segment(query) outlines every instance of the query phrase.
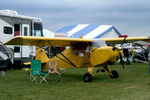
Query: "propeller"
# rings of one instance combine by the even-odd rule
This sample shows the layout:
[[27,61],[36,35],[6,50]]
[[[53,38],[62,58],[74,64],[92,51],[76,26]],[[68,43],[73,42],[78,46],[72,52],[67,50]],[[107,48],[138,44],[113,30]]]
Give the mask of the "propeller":
[[120,51],[122,48],[122,47],[126,40],[127,36],[125,37],[124,38],[124,39],[120,46],[120,48],[118,50],[120,58],[120,62],[122,66],[123,70],[124,68],[124,61],[122,55]]
[[123,41],[120,46],[121,47],[122,47],[126,40],[127,36],[125,36]]
[[[122,63],[122,67],[124,70],[124,62],[121,52],[119,50],[120,60],[121,65]],[[126,40],[127,36],[125,36],[123,41],[120,46],[121,49]]]

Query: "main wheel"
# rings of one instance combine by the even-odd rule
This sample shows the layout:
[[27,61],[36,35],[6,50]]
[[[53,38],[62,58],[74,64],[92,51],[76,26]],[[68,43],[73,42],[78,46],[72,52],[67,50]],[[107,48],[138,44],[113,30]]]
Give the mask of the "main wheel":
[[117,71],[116,70],[112,70],[111,73],[114,75],[110,75],[110,78],[118,78],[119,76]]
[[83,78],[84,82],[91,82],[92,80],[93,79],[91,74],[90,73],[86,73]]

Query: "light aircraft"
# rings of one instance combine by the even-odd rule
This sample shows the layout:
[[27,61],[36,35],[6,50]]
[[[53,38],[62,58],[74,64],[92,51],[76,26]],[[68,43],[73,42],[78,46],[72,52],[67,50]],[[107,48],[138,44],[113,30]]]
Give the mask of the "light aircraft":
[[[121,44],[122,47],[123,43],[127,43],[141,40],[143,41],[150,42],[150,37],[133,37],[117,38],[113,38],[93,39],[73,38],[56,38],[36,37],[22,36],[18,36],[14,38],[5,43],[5,45],[21,45],[32,46],[36,46],[36,52],[35,59],[37,60],[41,60],[42,66],[43,64],[42,68],[48,68],[48,62],[51,61],[57,61],[58,65],[56,66],[59,68],[88,68],[88,72],[84,74],[83,80],[86,82],[91,82],[96,73],[97,73],[100,71],[104,71],[108,72],[111,78],[118,78],[118,72],[115,70],[110,70],[107,64],[117,61],[120,57],[121,63],[122,61],[123,63],[121,53],[122,55],[122,48],[118,48],[111,45],[117,44]],[[44,51],[41,47],[45,47],[43,46],[47,46],[55,48],[57,50],[56,46],[57,47],[70,47],[68,48],[52,58],[49,59]],[[93,72],[93,68],[95,67],[98,69],[97,70],[94,74]],[[123,67],[124,69],[124,66],[122,62]],[[104,44],[106,43],[107,45]],[[106,46],[109,45],[111,46]]]

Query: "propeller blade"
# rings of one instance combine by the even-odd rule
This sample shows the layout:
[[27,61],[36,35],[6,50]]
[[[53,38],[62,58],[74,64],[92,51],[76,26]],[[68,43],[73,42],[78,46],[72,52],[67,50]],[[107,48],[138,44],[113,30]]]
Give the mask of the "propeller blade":
[[[124,62],[121,52],[119,50],[120,60],[121,65],[122,63],[122,67],[124,70]],[[122,48],[123,45],[126,41],[127,36],[125,37],[124,38],[124,39],[120,46]]]
[[120,46],[121,48],[122,46],[125,42],[127,37],[124,37],[124,39]]
[[121,52],[119,52],[120,58],[120,62],[122,65],[123,70],[124,68],[124,60],[123,60]]

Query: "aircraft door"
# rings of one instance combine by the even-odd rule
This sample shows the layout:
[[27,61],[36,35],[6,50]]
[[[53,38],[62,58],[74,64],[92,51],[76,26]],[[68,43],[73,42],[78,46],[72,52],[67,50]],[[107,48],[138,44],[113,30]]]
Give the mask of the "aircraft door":
[[[22,24],[22,36],[29,36],[29,24]],[[29,46],[22,46],[21,49],[22,49],[21,52],[22,57],[29,57],[29,51],[30,53],[29,48]]]

